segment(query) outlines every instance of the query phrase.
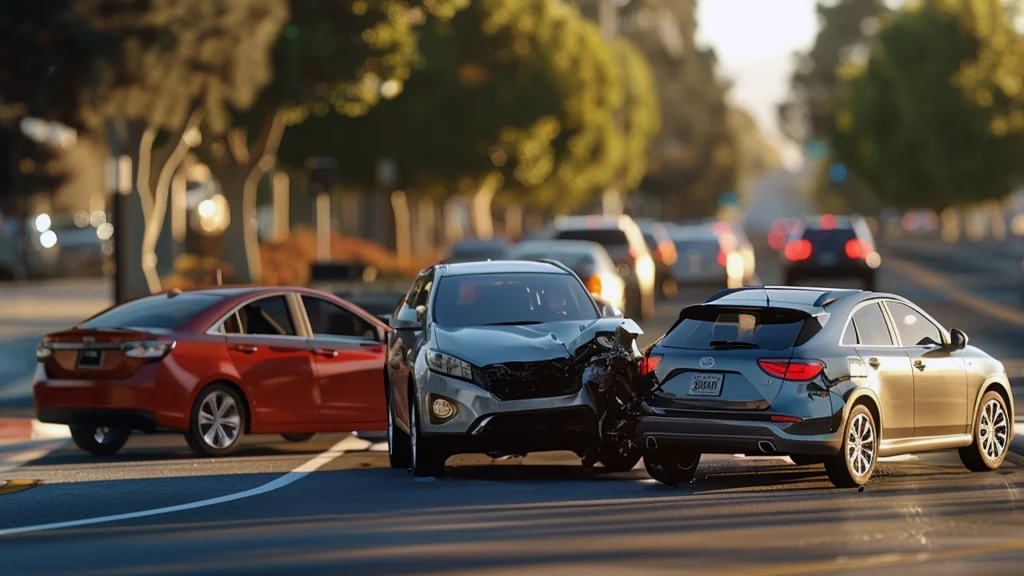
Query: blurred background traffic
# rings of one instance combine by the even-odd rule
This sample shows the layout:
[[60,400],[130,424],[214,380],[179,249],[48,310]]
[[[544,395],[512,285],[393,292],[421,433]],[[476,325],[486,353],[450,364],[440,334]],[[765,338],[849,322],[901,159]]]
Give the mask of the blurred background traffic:
[[438,262],[515,258],[560,260],[577,272],[593,294],[641,320],[655,316],[656,303],[689,288],[713,289],[771,282],[832,284],[844,280],[873,289],[885,242],[982,246],[1017,262],[1007,274],[1020,279],[1024,230],[1024,39],[1019,3],[996,0],[854,0],[762,2],[727,0],[57,0],[4,3],[0,13],[0,240],[0,281],[110,277],[117,301],[167,289],[237,283],[315,285],[333,290],[381,316],[388,314],[416,271]]

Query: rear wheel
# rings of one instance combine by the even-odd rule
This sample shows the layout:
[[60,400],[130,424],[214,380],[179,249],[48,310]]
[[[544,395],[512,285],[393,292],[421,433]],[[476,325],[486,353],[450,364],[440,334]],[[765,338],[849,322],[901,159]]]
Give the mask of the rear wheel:
[[281,437],[290,442],[300,443],[308,441],[312,439],[317,433],[304,433],[302,434],[282,434]]
[[185,438],[190,447],[200,456],[223,456],[235,451],[245,428],[245,419],[244,400],[236,390],[223,384],[212,384],[201,391],[194,404],[190,420],[190,428],[185,434]]
[[1008,435],[1010,423],[1005,403],[1001,395],[991,390],[983,396],[979,410],[975,417],[974,428],[974,439],[971,445],[959,449],[959,455],[962,462],[970,471],[983,472],[999,468],[1006,456],[1009,439]]
[[805,466],[822,464],[826,458],[819,456],[796,454],[791,454],[787,456],[793,461],[793,463],[798,466]]
[[825,460],[825,469],[830,480],[837,488],[853,488],[862,486],[868,482],[876,464],[879,442],[874,419],[870,411],[864,405],[857,405],[852,409],[846,424],[840,453]]
[[418,404],[414,396],[410,395],[410,446],[411,450],[410,459],[410,472],[417,477],[438,477],[443,476],[445,462],[447,457],[440,448],[436,440],[422,435],[420,428],[420,421]]
[[411,453],[410,436],[404,432],[395,425],[393,401],[391,394],[387,394],[387,435],[390,467],[394,469],[409,469],[411,465]]
[[88,453],[97,456],[111,456],[117,453],[126,443],[130,435],[130,430],[126,428],[114,428],[103,426],[70,426],[70,430],[73,441],[79,448]]
[[662,451],[649,453],[644,456],[645,468],[650,477],[661,483],[675,486],[692,482],[700,460],[701,454],[697,452],[666,452]]

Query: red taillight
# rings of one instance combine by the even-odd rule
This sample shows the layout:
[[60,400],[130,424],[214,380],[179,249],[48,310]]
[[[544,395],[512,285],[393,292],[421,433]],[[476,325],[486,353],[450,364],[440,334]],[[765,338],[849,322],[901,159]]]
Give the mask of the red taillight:
[[799,261],[808,259],[811,255],[812,251],[812,247],[810,241],[803,239],[792,241],[785,246],[784,254],[787,259],[793,261]]
[[646,375],[652,373],[656,369],[660,362],[661,356],[653,355],[655,356],[646,356],[641,360],[640,371],[641,375]]
[[814,379],[823,372],[824,364],[816,360],[807,360],[791,361],[782,359],[778,360],[772,359],[762,359],[758,361],[759,366],[768,374],[785,380],[796,381],[806,381]]
[[845,254],[851,259],[859,260],[866,259],[867,255],[871,252],[866,242],[858,239],[849,239],[845,246]]
[[628,255],[629,253],[629,258],[634,261],[638,258],[638,253],[636,249],[630,246],[629,250]]
[[800,422],[804,420],[799,417],[782,415],[771,415],[771,422]]
[[785,234],[778,230],[774,230],[769,233],[767,238],[769,246],[774,250],[779,250],[783,248],[785,244]]
[[663,241],[657,246],[654,254],[657,260],[667,265],[671,265],[676,262],[677,256],[674,243],[667,241]]
[[724,251],[721,249],[718,253],[717,257],[717,261],[720,266],[726,266],[727,261],[727,257]]
[[595,275],[588,278],[585,283],[588,290],[591,294],[596,296],[600,296],[602,292],[602,282],[600,277]]
[[826,214],[821,217],[819,223],[820,227],[825,230],[831,230],[835,228],[836,224],[836,217],[831,214]]

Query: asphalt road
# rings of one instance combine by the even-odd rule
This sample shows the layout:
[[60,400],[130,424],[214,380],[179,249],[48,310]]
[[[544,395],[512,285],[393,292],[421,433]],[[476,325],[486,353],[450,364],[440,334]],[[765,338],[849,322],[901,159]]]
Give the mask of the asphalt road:
[[[621,474],[586,473],[571,454],[554,453],[496,462],[478,455],[452,458],[445,479],[415,480],[402,471],[389,470],[382,446],[344,435],[322,435],[305,444],[291,444],[272,437],[249,437],[235,456],[219,459],[194,459],[179,436],[135,436],[118,458],[90,458],[69,447],[37,447],[35,453],[7,455],[7,468],[0,462],[0,479],[19,480],[0,491],[0,574],[281,574],[586,573],[914,574],[1019,573],[1024,553],[1024,470],[1008,460],[999,473],[967,473],[954,454],[940,453],[883,461],[864,492],[832,489],[820,466],[797,467],[784,458],[705,456],[694,485],[676,489],[653,483],[640,468]],[[1019,260],[985,249],[906,240],[884,253],[879,289],[901,293],[922,305],[948,328],[960,327],[978,344],[1000,358],[1017,377],[1024,357],[1024,310],[1020,305]],[[683,304],[702,299],[707,291],[684,290],[677,301],[660,303],[657,319],[643,324],[649,339],[666,330]],[[12,411],[23,405],[23,383],[6,388]],[[778,269],[762,257],[761,276],[766,283],[778,282]],[[0,354],[16,354],[8,342],[0,343]]]

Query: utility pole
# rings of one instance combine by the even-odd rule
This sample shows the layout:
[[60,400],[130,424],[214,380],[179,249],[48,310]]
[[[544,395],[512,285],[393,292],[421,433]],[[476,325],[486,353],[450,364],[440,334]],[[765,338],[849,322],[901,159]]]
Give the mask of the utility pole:
[[[604,37],[610,41],[614,40],[619,34],[619,9],[627,4],[629,0],[598,0],[598,23]],[[616,183],[603,192],[601,202],[603,215],[621,215],[624,211],[623,192]],[[622,117],[617,115],[615,121],[621,127],[624,121]]]

